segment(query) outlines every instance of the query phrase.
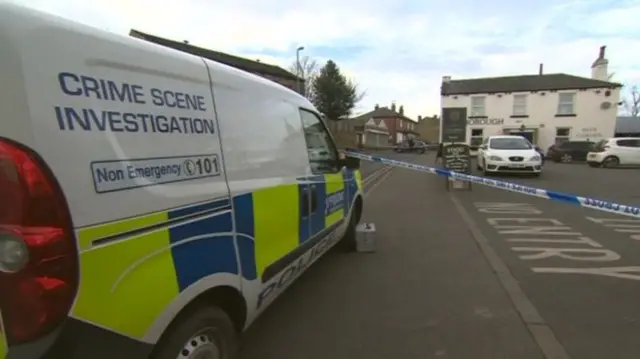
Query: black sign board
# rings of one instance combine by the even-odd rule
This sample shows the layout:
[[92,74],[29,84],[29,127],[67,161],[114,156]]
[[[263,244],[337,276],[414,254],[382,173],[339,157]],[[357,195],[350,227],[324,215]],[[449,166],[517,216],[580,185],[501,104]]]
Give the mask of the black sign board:
[[451,107],[442,109],[442,119],[441,123],[442,129],[442,135],[441,142],[466,142],[467,114],[467,107]]
[[463,173],[470,173],[471,166],[470,165],[470,150],[468,145],[464,144],[450,144],[443,146],[443,164],[446,169],[456,172]]

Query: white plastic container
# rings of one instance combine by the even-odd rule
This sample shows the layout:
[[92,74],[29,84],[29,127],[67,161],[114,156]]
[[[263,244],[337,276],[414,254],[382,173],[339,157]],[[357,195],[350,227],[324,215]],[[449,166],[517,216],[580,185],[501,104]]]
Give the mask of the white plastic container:
[[375,235],[376,229],[374,223],[360,223],[356,228],[356,248],[358,252],[372,253],[376,251]]

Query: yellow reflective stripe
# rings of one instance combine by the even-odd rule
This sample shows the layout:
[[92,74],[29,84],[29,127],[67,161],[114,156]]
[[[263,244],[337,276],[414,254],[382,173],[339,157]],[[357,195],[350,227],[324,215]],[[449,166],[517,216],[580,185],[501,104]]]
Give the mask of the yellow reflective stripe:
[[118,221],[86,228],[79,230],[83,234],[78,237],[80,249],[85,250],[91,248],[91,242],[96,239],[115,235],[136,229],[161,223],[167,220],[167,212],[159,212]]
[[265,269],[279,259],[299,246],[299,212],[299,192],[297,184],[292,184],[261,189],[253,193],[254,229],[254,242],[256,266],[258,277],[261,277]]
[[360,170],[355,170],[354,173],[355,178],[356,176],[356,180],[357,186],[359,191],[362,191],[364,187],[363,182],[362,176]]
[[[180,293],[172,257],[168,227],[141,234],[137,237],[85,251],[80,254],[80,267],[81,271],[79,292],[72,313],[76,317],[99,325],[134,338],[142,338],[157,318],[171,301]],[[78,232],[79,242],[85,245],[96,239],[162,222],[168,219],[167,213],[158,213],[120,222],[83,229]]]
[[[342,172],[337,174],[324,174],[325,181],[326,195],[327,197],[337,192],[343,191],[343,195],[345,196],[343,201],[346,201],[346,193],[344,193],[345,187],[344,179]],[[344,216],[344,202],[343,207],[340,209],[330,214],[326,215],[325,220],[325,228],[329,227],[341,220]]]
[[2,316],[0,312],[0,359],[5,359],[8,353],[8,346],[3,325]]

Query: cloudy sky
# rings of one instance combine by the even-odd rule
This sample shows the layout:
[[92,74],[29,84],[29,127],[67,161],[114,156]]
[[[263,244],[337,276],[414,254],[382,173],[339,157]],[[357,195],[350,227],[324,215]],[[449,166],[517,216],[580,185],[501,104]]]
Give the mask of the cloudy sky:
[[588,77],[600,45],[607,45],[607,56],[614,79],[627,85],[640,84],[640,0],[548,0],[526,1],[500,0],[324,0],[320,1],[282,0],[190,0],[172,1],[140,0],[14,0],[32,7],[126,36],[131,28],[176,40],[187,40],[196,45],[261,60],[287,68],[295,60],[295,48],[305,46],[303,53],[323,62],[331,58],[366,91],[366,96],[358,107],[357,112],[372,109],[377,102],[384,106],[394,101],[404,105],[408,116],[439,114],[439,88],[442,76],[464,78],[538,73],[538,63],[544,63],[545,73],[563,72]]

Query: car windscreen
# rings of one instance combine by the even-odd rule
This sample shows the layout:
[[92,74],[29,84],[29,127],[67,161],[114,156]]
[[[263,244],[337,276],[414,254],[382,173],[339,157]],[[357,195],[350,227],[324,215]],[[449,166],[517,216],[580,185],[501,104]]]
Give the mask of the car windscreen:
[[506,150],[518,150],[531,149],[532,145],[526,139],[522,138],[492,138],[489,143],[489,149]]

